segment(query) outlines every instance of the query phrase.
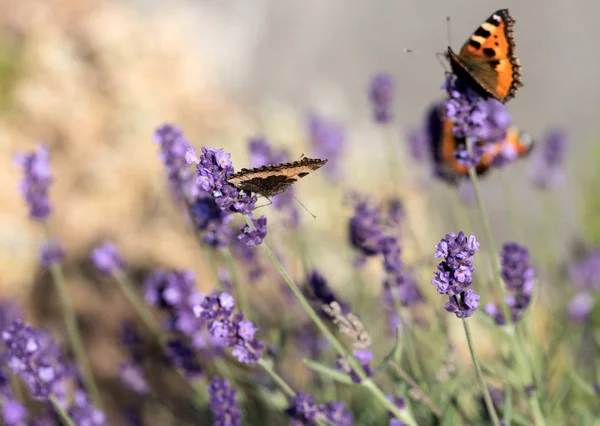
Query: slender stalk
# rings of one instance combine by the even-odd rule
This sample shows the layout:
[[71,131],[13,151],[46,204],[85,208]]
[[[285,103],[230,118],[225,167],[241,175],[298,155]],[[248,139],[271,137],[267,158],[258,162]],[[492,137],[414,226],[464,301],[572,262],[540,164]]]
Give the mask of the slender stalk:
[[466,319],[463,319],[462,321],[470,352],[472,360],[476,369],[476,373],[480,388],[483,395],[484,401],[494,426],[501,426],[487,386],[484,381],[480,365],[474,350],[470,328]]
[[266,371],[273,380],[284,392],[290,399],[296,396],[296,392],[286,383],[284,379],[275,372],[271,366],[268,361],[261,357],[256,363]]
[[50,398],[51,403],[55,411],[58,415],[60,418],[62,423],[68,426],[76,426],[76,424],[66,411],[61,405],[55,396],[51,395]]
[[[83,340],[80,333],[72,303],[66,284],[63,272],[59,263],[52,263],[49,267],[58,296],[61,307],[61,310],[67,331],[70,344],[74,354],[76,361],[80,368],[83,382],[94,404],[99,410],[103,410],[102,402],[99,390],[94,379],[91,366],[84,347]],[[47,222],[45,224],[46,237],[49,242],[51,239],[50,231]]]
[[[416,426],[417,424],[409,411],[405,409],[401,409],[387,399],[385,394],[365,373],[357,359],[349,355],[344,347],[312,308],[309,303],[300,290],[275,257],[268,245],[264,241],[261,245],[265,253],[296,297],[305,311],[332,346],[343,358],[347,360],[350,367],[354,370],[361,380],[361,384],[370,390],[371,393],[396,417],[411,426]],[[245,216],[247,224],[253,228],[254,226],[249,217]]]
[[425,403],[431,410],[438,419],[442,419],[442,413],[440,409],[434,404],[429,396],[422,390],[414,379],[397,364],[393,361],[389,363],[395,370],[400,377],[405,380],[408,384],[419,392],[423,396],[423,400]]
[[[491,230],[491,227],[484,206],[477,175],[473,166],[469,170],[469,175],[474,187],[480,217],[484,230],[487,245],[489,248],[489,255],[490,265],[492,269],[494,282],[496,291],[500,292],[501,300],[500,305],[507,323],[510,323],[511,315],[509,307],[505,302],[506,291],[502,281],[500,266],[498,258],[494,255],[495,251],[495,245]],[[528,367],[528,362],[518,337],[517,333],[510,333],[515,329],[510,325],[504,326],[504,328],[512,337],[515,356],[517,357],[521,371],[524,376],[529,376],[530,382],[534,382],[535,378],[533,373]],[[545,425],[545,421],[541,412],[539,402],[535,391],[528,398],[530,402],[536,425]]]
[[146,304],[140,297],[134,288],[133,284],[122,270],[117,270],[113,273],[113,277],[116,279],[125,295],[144,323],[161,343],[165,340],[161,326],[154,317]]
[[506,207],[506,211],[508,212],[508,216],[509,226],[513,233],[513,235],[519,236],[521,235],[518,223],[514,200],[511,194],[511,190],[507,172],[504,170],[501,174],[501,182],[503,194],[503,201]]

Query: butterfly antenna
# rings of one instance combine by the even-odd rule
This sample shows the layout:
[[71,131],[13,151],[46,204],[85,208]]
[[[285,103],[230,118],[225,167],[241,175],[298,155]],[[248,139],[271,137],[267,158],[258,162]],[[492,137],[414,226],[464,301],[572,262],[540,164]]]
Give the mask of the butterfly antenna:
[[452,46],[451,39],[451,28],[450,26],[451,20],[450,16],[446,16],[447,35],[448,46]]
[[314,219],[317,219],[316,215],[315,215],[300,201],[292,194],[292,196],[296,202],[297,201]]
[[306,154],[302,153],[299,160],[300,161],[306,156],[304,155]]

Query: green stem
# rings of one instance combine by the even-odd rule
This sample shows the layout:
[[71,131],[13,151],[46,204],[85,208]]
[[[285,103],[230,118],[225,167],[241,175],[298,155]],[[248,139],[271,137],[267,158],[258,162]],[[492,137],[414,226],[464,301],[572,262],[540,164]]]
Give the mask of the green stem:
[[272,367],[268,361],[261,357],[257,362],[258,365],[262,367],[273,380],[284,392],[290,399],[296,396],[296,392],[286,383],[284,379],[275,372]]
[[[474,167],[469,168],[469,175],[472,182],[476,196],[479,213],[484,230],[487,245],[489,248],[489,255],[490,265],[492,269],[495,288],[501,295],[500,305],[507,323],[510,324],[512,316],[509,307],[505,302],[506,296],[506,290],[502,283],[501,271],[498,258],[495,255],[495,245],[490,226],[483,202],[478,179]],[[509,335],[512,334],[515,349],[514,352],[518,360],[520,369],[524,376],[529,376],[530,383],[534,383],[534,377],[533,373],[528,367],[527,359],[522,346],[516,333],[510,333],[510,325],[507,325],[505,329]],[[541,412],[539,402],[537,398],[537,393],[533,392],[529,398],[536,425],[546,425]]]
[[[91,366],[84,347],[83,340],[80,334],[71,298],[68,291],[62,269],[59,263],[52,263],[49,267],[58,295],[62,313],[69,339],[76,361],[80,368],[84,385],[94,404],[99,410],[103,410],[102,402],[99,390],[94,379]],[[47,222],[45,226],[47,241],[51,241],[50,231]]]
[[116,279],[125,295],[144,323],[161,343],[165,340],[162,328],[151,312],[146,304],[140,297],[134,288],[133,284],[122,270],[117,270],[113,273],[113,277]]
[[505,169],[501,174],[501,180],[503,195],[503,200],[506,207],[505,209],[508,213],[509,226],[515,236],[520,236],[520,230],[518,226],[518,222],[517,217],[515,206],[513,198],[511,194],[510,184],[508,180],[508,175]]
[[[332,346],[343,358],[347,360],[350,367],[354,370],[361,380],[362,385],[369,389],[374,396],[378,400],[396,417],[411,426],[416,426],[416,423],[411,414],[407,409],[401,409],[388,400],[386,396],[369,377],[367,377],[362,367],[356,358],[349,355],[344,347],[312,308],[309,303],[300,290],[282,266],[277,260],[267,244],[263,241],[261,245],[263,250],[272,263],[296,297],[305,311]],[[249,217],[245,216],[248,226],[255,228]]]
[[62,423],[68,426],[76,426],[76,424],[66,411],[61,405],[54,395],[50,396],[50,400],[54,409],[60,418]]
[[494,426],[501,426],[487,386],[484,381],[481,369],[473,347],[472,338],[470,328],[467,320],[463,318],[463,325],[469,348],[472,360],[476,369],[476,373],[480,388],[483,395],[484,401]]

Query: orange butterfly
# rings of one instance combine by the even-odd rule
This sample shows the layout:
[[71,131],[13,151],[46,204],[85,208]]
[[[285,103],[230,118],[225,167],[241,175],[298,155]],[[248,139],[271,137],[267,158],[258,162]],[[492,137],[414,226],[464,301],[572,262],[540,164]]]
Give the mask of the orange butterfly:
[[520,73],[521,67],[518,59],[513,56],[515,47],[513,32],[514,19],[510,15],[508,9],[501,9],[494,13],[481,25],[463,45],[458,56],[449,46],[447,56],[451,65],[453,73],[461,79],[467,82],[484,97],[491,96],[504,104],[514,97],[519,87],[523,85],[520,79]]
[[[450,183],[457,183],[459,179],[468,177],[468,168],[459,162],[455,155],[456,151],[465,147],[466,143],[465,139],[456,138],[452,132],[453,122],[444,116],[443,107],[439,105],[432,108],[427,119],[431,153],[437,175]],[[497,142],[485,144],[485,151],[475,168],[478,175],[482,175],[488,172],[492,166],[506,156],[514,158],[523,157],[530,153],[534,145],[531,136],[524,132],[520,131],[512,125],[508,130],[505,138]]]

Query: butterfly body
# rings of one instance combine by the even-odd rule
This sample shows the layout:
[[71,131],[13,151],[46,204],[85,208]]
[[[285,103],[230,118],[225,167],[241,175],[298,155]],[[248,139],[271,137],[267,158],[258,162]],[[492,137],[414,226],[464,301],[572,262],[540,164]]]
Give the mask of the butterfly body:
[[[460,163],[456,157],[455,152],[466,146],[466,139],[458,138],[452,133],[453,122],[445,117],[441,106],[436,106],[430,111],[428,119],[429,137],[431,144],[431,153],[437,175],[446,181],[455,184],[461,179],[468,177],[468,167]],[[533,140],[528,134],[513,126],[507,130],[505,138],[499,141],[485,144],[485,150],[479,161],[475,166],[476,174],[485,175],[500,158],[506,155],[516,158],[527,156],[533,148]]]
[[518,89],[522,85],[520,72],[521,68],[519,61],[514,55],[515,42],[513,36],[513,26],[515,21],[510,15],[507,9],[501,9],[490,16],[471,36],[464,44],[457,55],[449,46],[447,56],[453,72],[458,77],[469,83],[472,88],[485,97],[493,97],[504,104],[514,97]]
[[326,164],[328,160],[304,158],[296,162],[271,165],[265,165],[257,168],[249,169],[242,169],[238,172],[229,176],[226,180],[234,186],[243,191],[256,193],[266,197],[270,197],[281,193],[298,180],[302,178]]

